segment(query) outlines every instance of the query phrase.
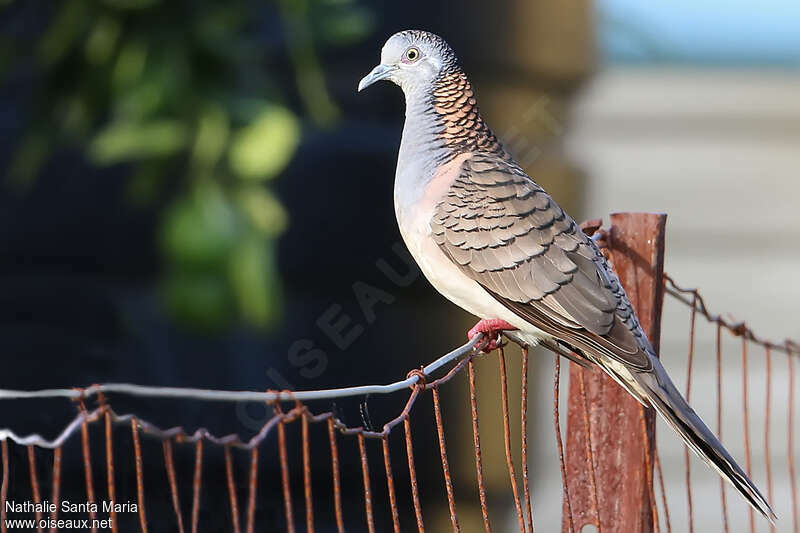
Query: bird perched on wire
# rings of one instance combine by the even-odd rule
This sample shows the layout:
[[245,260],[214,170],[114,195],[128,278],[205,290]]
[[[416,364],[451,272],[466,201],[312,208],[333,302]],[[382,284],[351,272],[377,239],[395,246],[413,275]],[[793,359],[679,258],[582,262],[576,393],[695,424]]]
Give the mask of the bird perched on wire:
[[676,389],[652,348],[615,273],[595,244],[543,189],[528,176],[501,145],[480,114],[473,88],[451,47],[439,35],[411,29],[394,34],[383,46],[380,64],[359,82],[359,91],[382,79],[399,85],[405,94],[406,116],[396,171],[394,197],[397,219],[405,243],[431,284],[449,300],[482,319],[467,335],[484,334],[492,340],[487,349],[496,347],[501,331],[516,330],[516,335],[529,345],[543,345],[563,355],[577,354],[583,364],[596,364],[645,406],[653,406],[692,450],[730,482],[751,505],[772,522],[776,517],[762,494]]

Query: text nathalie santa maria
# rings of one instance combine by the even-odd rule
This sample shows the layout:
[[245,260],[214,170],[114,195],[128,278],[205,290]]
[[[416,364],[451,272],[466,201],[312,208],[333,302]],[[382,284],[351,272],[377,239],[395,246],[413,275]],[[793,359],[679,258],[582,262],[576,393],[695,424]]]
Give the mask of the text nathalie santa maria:
[[71,502],[67,500],[63,500],[59,503],[43,500],[39,502],[7,500],[5,503],[5,511],[8,513],[53,513],[57,511],[68,513],[95,513],[99,512],[108,513],[113,512],[117,513],[138,512],[138,506],[136,502],[115,502],[112,500],[104,500],[99,503],[95,502]]

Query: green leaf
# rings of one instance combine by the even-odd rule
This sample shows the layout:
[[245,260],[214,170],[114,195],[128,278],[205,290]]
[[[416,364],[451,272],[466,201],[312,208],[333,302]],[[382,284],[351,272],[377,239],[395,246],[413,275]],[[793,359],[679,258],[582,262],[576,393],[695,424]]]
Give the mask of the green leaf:
[[264,180],[272,178],[284,169],[295,152],[300,140],[300,126],[296,117],[288,110],[282,107],[267,105],[251,123],[235,133],[229,152],[229,164],[234,173],[243,179],[256,180]]
[[61,115],[62,127],[65,134],[73,138],[80,137],[85,137],[89,128],[89,116],[90,110],[82,94],[78,93],[65,97],[64,101],[57,107]]
[[96,164],[105,165],[126,161],[138,160],[171,155],[185,147],[187,138],[186,129],[181,122],[174,120],[159,120],[144,123],[124,122],[113,123],[100,132],[92,141],[89,150],[90,157]]
[[227,263],[228,256],[238,240],[241,228],[237,214],[226,198],[214,183],[200,183],[188,197],[179,200],[167,209],[161,230],[161,243],[163,252],[172,267],[183,271],[206,272],[223,272]]
[[227,2],[216,5],[205,5],[204,9],[198,10],[192,20],[195,35],[204,42],[218,47],[223,43],[229,42],[233,38],[240,36],[242,31],[242,26],[248,22],[249,15],[245,6],[240,4]]
[[288,224],[288,215],[285,209],[272,193],[260,186],[247,186],[238,190],[236,194],[236,200],[242,211],[254,227],[265,236],[274,238],[284,232]]
[[165,87],[159,80],[146,78],[122,91],[115,104],[115,112],[121,119],[132,121],[141,121],[149,117],[155,113],[164,102],[165,98]]
[[52,65],[64,57],[71,49],[78,36],[83,30],[85,21],[89,18],[86,0],[70,0],[64,2],[51,24],[40,41],[37,52],[40,61],[46,66]]
[[183,274],[173,274],[168,276],[162,286],[162,293],[168,311],[177,322],[187,326],[207,330],[217,330],[228,324],[235,313],[233,296],[225,278],[213,275]]
[[224,150],[229,134],[229,117],[223,108],[215,104],[210,104],[202,112],[199,119],[192,154],[193,165],[205,173],[213,170]]
[[115,87],[125,87],[137,81],[142,76],[147,62],[148,49],[147,44],[135,38],[124,44],[121,49],[113,68],[112,77],[112,82]]
[[105,16],[101,16],[97,21],[91,31],[85,45],[85,52],[87,60],[94,65],[99,65],[105,63],[112,55],[121,31],[121,27],[119,21],[113,17]]
[[260,327],[266,327],[274,323],[277,318],[280,307],[280,295],[276,281],[277,277],[274,254],[271,244],[256,234],[251,234],[239,242],[231,255],[229,272],[231,285],[235,296],[238,308],[245,321],[252,325]]
[[373,30],[375,23],[372,13],[363,8],[355,7],[350,7],[337,12],[331,13],[324,17],[320,22],[320,31],[322,35],[320,37],[326,41],[342,45],[352,44],[362,39]]

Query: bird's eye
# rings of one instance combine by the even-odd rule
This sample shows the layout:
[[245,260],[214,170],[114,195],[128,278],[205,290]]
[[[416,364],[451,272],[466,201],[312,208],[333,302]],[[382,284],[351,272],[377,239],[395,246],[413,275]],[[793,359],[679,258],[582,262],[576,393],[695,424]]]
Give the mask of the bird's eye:
[[409,62],[414,62],[419,59],[420,55],[421,55],[420,51],[416,48],[414,47],[410,47],[405,53],[405,59]]

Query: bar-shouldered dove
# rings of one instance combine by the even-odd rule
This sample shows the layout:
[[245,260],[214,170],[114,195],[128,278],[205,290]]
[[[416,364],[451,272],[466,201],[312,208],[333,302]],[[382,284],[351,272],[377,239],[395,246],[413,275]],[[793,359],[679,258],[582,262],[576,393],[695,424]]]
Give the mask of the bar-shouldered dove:
[[397,219],[405,243],[431,284],[450,301],[482,319],[468,334],[486,333],[495,347],[500,330],[517,330],[516,335],[531,345],[541,344],[563,355],[577,354],[583,364],[596,364],[645,406],[652,406],[698,456],[722,475],[758,511],[772,522],[776,516],[762,494],[677,390],[654,352],[617,277],[594,242],[505,151],[480,114],[473,89],[450,46],[438,35],[411,29],[394,34],[382,48],[380,64],[359,82],[359,91],[383,78],[401,86],[406,98],[406,117],[396,171],[394,198]]

